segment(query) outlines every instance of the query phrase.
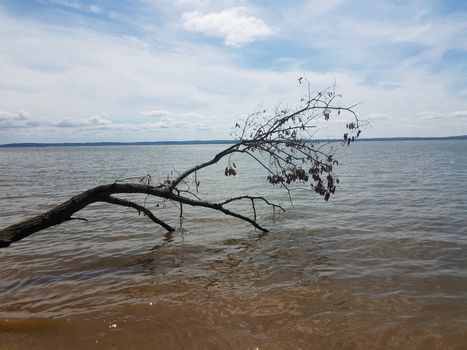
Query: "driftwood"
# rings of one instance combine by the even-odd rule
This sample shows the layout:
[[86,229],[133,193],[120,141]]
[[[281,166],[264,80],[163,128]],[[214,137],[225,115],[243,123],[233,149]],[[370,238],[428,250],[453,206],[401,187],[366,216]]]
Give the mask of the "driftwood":
[[[244,154],[252,158],[264,168],[268,174],[266,180],[273,185],[279,185],[285,190],[291,200],[291,186],[299,185],[300,188],[319,194],[327,200],[335,191],[338,181],[333,172],[333,166],[337,164],[331,148],[326,148],[327,143],[314,143],[313,136],[319,121],[326,122],[331,117],[340,117],[345,113],[347,131],[339,144],[348,145],[360,136],[360,123],[352,107],[341,107],[334,104],[336,98],[341,96],[336,95],[334,87],[311,96],[309,83],[308,93],[301,101],[301,105],[298,109],[278,108],[271,112],[265,110],[248,116],[243,125],[236,124],[236,143],[217,154],[207,162],[194,166],[172,179],[168,179],[160,184],[153,186],[149,175],[140,178],[138,183],[123,183],[117,182],[92,188],[77,195],[42,214],[0,230],[0,247],[7,247],[11,244],[39,231],[72,220],[87,220],[73,215],[92,203],[101,202],[133,208],[170,232],[176,229],[158,218],[146,207],[129,200],[114,196],[128,194],[144,194],[175,202],[180,205],[180,217],[183,212],[183,205],[208,208],[242,220],[265,232],[269,231],[257,222],[256,208],[255,203],[260,202],[275,209],[284,210],[280,205],[270,202],[267,198],[242,194],[217,203],[201,200],[198,190],[197,172],[227,157],[226,176],[236,176],[238,170],[233,158],[234,154]],[[231,202],[245,200],[250,202],[253,215],[251,218],[229,210],[226,206]],[[196,191],[190,189],[187,180],[194,176]],[[310,181],[311,187],[303,186]]]
[[[93,203],[102,202],[133,208],[147,216],[154,222],[165,228],[168,231],[175,231],[173,227],[154,216],[152,212],[145,207],[130,201],[112,196],[114,194],[137,193],[145,194],[175,201],[179,203],[195,206],[208,208],[220,211],[227,215],[239,218],[250,223],[255,227],[266,232],[268,230],[261,226],[254,220],[224,208],[224,206],[228,202],[220,203],[212,203],[203,201],[195,200],[175,194],[167,188],[160,188],[149,185],[141,184],[126,184],[112,183],[114,184],[103,185],[93,188],[73,197],[65,202],[42,214],[10,226],[0,231],[0,247],[5,247],[30,235],[46,228],[60,224],[66,221],[78,219],[73,217],[76,212]],[[257,199],[266,199],[259,197],[250,197]]]

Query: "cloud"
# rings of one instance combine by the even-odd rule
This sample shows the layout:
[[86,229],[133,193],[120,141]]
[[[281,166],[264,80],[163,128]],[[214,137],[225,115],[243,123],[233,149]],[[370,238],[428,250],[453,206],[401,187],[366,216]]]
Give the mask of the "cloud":
[[118,123],[115,123],[108,118],[97,115],[84,118],[68,119],[70,118],[60,120],[57,122],[51,122],[44,124],[51,128],[71,128],[87,130],[92,129],[113,129],[118,127]]
[[390,119],[390,116],[380,113],[373,113],[366,115],[361,118],[363,121],[374,122],[379,122],[386,121]]
[[442,115],[426,115],[421,118],[421,119],[425,121],[442,121],[446,119],[446,116]]
[[27,111],[20,111],[16,113],[5,111],[0,111],[0,121],[13,120],[24,120],[28,118],[29,114]]
[[467,118],[467,110],[460,110],[450,113],[441,113],[437,111],[424,111],[419,113],[420,117],[421,115],[421,120],[432,121],[445,121],[449,122],[456,121],[460,119],[464,119]]
[[82,11],[89,12],[94,14],[98,14],[102,12],[103,11],[101,7],[99,5],[95,4],[85,5],[82,3],[78,1],[68,0],[46,0],[48,3],[61,6],[69,9]]
[[439,111],[435,110],[425,110],[418,113],[418,119],[419,119],[423,121],[439,121],[447,119],[445,114],[441,114]]
[[47,0],[49,3],[59,5],[65,7],[79,10],[82,9],[83,5],[79,2],[78,1],[62,0]]
[[244,8],[237,7],[235,8],[227,9],[220,12],[213,12],[205,14],[197,11],[187,12],[183,14],[184,28],[191,31],[202,33],[209,36],[220,37],[224,39],[225,46],[239,47],[247,43],[249,43],[261,38],[265,38],[274,34],[274,30],[260,19],[247,14]]
[[105,117],[98,115],[94,115],[96,116],[91,116],[86,119],[86,122],[90,124],[91,125],[108,125],[112,122]]
[[467,110],[458,110],[460,111],[456,111],[451,114],[454,117],[463,118],[467,118]]
[[400,84],[399,82],[387,81],[382,81],[377,84],[382,88],[388,89],[392,89],[396,88],[400,86]]
[[98,14],[102,12],[102,8],[100,6],[93,4],[92,3],[89,7],[89,11],[95,14]]
[[176,114],[165,110],[154,110],[147,112],[142,112],[141,115],[148,117],[155,118],[156,121],[130,123],[126,121],[122,122],[111,120],[107,114],[99,115],[94,115],[83,118],[66,118],[55,121],[39,118],[32,118],[27,111],[12,112],[4,111],[0,111],[0,131],[8,129],[19,129],[38,130],[43,133],[63,129],[74,130],[78,133],[91,130],[124,131],[136,134],[142,132],[155,131],[163,129],[195,130],[200,129],[213,131],[218,129],[222,126],[216,123],[216,116],[208,116],[192,112]]
[[139,113],[143,116],[151,118],[152,120],[144,124],[145,125],[154,128],[154,127],[159,128],[188,129],[193,129],[218,130],[225,129],[225,125],[221,125],[218,120],[218,117],[194,112],[182,112],[176,113],[165,110],[153,110]]
[[158,118],[164,118],[171,117],[172,115],[172,113],[168,111],[164,110],[153,110],[149,111],[141,112],[141,115],[145,117]]
[[0,128],[9,129],[26,129],[49,128],[83,128],[110,127],[115,124],[105,116],[95,115],[84,118],[80,118],[72,119],[68,118],[57,121],[50,121],[50,120],[34,118],[30,116],[29,112],[25,111],[14,112],[0,111]]
[[[322,89],[335,82],[343,95],[342,106],[362,102],[356,109],[362,119],[375,117],[373,127],[365,136],[408,136],[465,134],[467,125],[464,119],[466,88],[456,65],[440,64],[441,68],[435,70],[432,64],[447,50],[465,45],[462,15],[453,17],[451,22],[413,16],[413,26],[407,25],[407,31],[397,32],[397,26],[405,23],[389,9],[385,20],[363,21],[359,16],[366,11],[346,11],[346,3],[333,2],[332,6],[319,9],[320,15],[310,18],[311,7],[296,7],[304,17],[291,17],[291,22],[281,17],[286,5],[278,8],[265,7],[258,1],[255,6],[231,9],[234,0],[190,2],[177,7],[167,0],[153,0],[143,14],[135,15],[139,2],[125,13],[125,8],[105,3],[106,22],[87,12],[88,5],[68,16],[60,7],[60,19],[44,21],[36,14],[17,16],[0,7],[0,37],[7,37],[11,45],[0,49],[0,109],[7,111],[27,110],[31,113],[5,112],[0,113],[0,142],[33,141],[100,140],[119,141],[130,140],[211,139],[227,138],[239,115],[256,111],[261,106],[274,108],[278,101],[293,107],[304,92],[297,84],[297,77],[306,76],[312,84],[312,91]],[[274,32],[274,42],[265,41],[262,45],[232,50],[205,40],[202,35],[188,36],[177,20],[184,14],[184,21],[192,20],[193,31],[215,36],[240,46],[246,44],[241,19],[236,27],[230,24],[239,18],[252,22],[258,21]],[[112,21],[111,11],[122,13],[141,26],[135,27],[128,21]],[[392,22],[380,36],[366,35],[365,31],[376,31],[385,21]],[[447,119],[428,122],[423,117],[440,115],[442,110]],[[348,25],[352,21],[367,24],[367,29]],[[157,31],[146,30],[146,25],[157,21]],[[423,46],[421,51],[412,50],[411,41]],[[419,29],[429,22],[434,24],[426,32]],[[163,14],[170,13],[169,20],[156,12],[162,8]],[[407,9],[407,19],[417,12]],[[253,41],[265,36],[247,37]],[[264,23],[274,23],[273,30]],[[419,111],[435,111],[424,115]]]
[[[320,65],[322,69],[358,69],[360,77],[365,74],[373,80],[393,80],[386,70],[399,66],[402,70],[424,65],[428,69],[444,59],[445,55],[453,50],[467,51],[467,12],[453,9],[448,12],[440,11],[439,3],[432,1],[406,1],[402,7],[391,1],[364,2],[360,1],[321,2],[332,5],[325,11],[317,14],[313,3],[318,1],[301,1],[295,6],[281,8],[282,12],[269,19],[280,31],[281,35],[286,37],[304,52],[312,52],[314,61],[309,64]],[[452,64],[438,65],[445,71],[460,70]],[[312,60],[304,55],[307,60]]]
[[6,111],[0,111],[0,129],[11,129],[28,128],[32,128],[36,127],[40,125],[40,123],[36,121],[30,119],[28,111],[20,111],[15,113]]

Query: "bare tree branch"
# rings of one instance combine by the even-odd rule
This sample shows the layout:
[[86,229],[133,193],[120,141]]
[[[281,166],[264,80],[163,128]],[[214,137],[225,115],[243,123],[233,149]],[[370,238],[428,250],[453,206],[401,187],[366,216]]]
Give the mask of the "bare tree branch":
[[168,231],[175,231],[175,229],[171,226],[167,224],[153,215],[153,214],[150,210],[145,207],[124,199],[117,198],[112,196],[108,196],[100,201],[105,202],[111,204],[119,205],[136,209],[139,212],[141,212],[148,217],[155,223],[163,227]]
[[67,220],[70,221],[75,220],[88,222],[88,219],[79,217],[71,217]]
[[[247,222],[263,232],[269,231],[257,222],[257,205],[262,203],[275,209],[285,210],[282,206],[270,202],[267,198],[248,194],[231,197],[217,203],[205,200],[199,190],[200,184],[200,171],[217,163],[227,157],[227,165],[224,172],[225,176],[236,176],[238,171],[234,157],[238,154],[244,154],[266,171],[265,180],[272,185],[278,185],[285,190],[293,207],[291,191],[297,189],[304,189],[304,184],[311,183],[306,191],[314,191],[327,201],[335,192],[339,180],[334,173],[334,166],[339,164],[334,155],[335,148],[330,146],[331,141],[319,144],[313,139],[321,123],[325,123],[331,118],[344,118],[346,130],[342,138],[336,145],[349,145],[359,137],[361,132],[361,125],[353,106],[341,106],[336,103],[341,96],[335,93],[336,85],[312,95],[310,83],[304,78],[299,78],[299,84],[306,82],[307,94],[301,99],[299,108],[293,109],[280,106],[271,112],[264,110],[248,115],[243,125],[236,123],[236,142],[205,162],[194,166],[180,173],[172,172],[176,174],[173,178],[169,177],[160,183],[153,185],[151,175],[121,179],[111,184],[98,186],[76,195],[67,201],[42,214],[0,230],[0,247],[5,247],[34,233],[70,220],[86,220],[71,216],[91,203],[101,202],[133,208],[147,216],[155,223],[170,231],[175,231],[172,226],[157,218],[147,207],[112,195],[119,194],[146,194],[146,200],[150,196],[169,201],[178,206],[180,211],[180,219],[184,214],[183,205],[212,209]],[[251,201],[252,218],[229,210],[225,206],[231,202],[245,200]],[[191,190],[190,184],[194,177],[195,191]],[[125,181],[136,181],[129,184]]]
[[285,212],[285,210],[282,206],[269,202],[266,198],[259,196],[255,196],[243,195],[245,196],[241,196],[230,198],[224,201],[219,203],[220,205],[224,205],[232,202],[244,199],[255,200],[260,200],[265,202],[266,204],[275,208],[278,208]]

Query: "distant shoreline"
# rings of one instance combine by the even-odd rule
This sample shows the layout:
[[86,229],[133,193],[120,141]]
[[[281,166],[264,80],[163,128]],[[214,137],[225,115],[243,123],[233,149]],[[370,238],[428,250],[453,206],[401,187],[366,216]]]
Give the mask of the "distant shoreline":
[[[187,140],[185,141],[154,141],[132,142],[98,142],[54,143],[9,143],[0,145],[0,148],[40,147],[69,147],[90,146],[94,147],[103,146],[136,146],[159,145],[188,145],[231,144],[235,143],[235,140]],[[467,135],[462,135],[458,136],[436,137],[399,137],[377,138],[362,138],[357,141],[363,142],[370,141],[428,141],[451,140],[467,140]],[[340,141],[335,139],[319,139],[315,142]]]

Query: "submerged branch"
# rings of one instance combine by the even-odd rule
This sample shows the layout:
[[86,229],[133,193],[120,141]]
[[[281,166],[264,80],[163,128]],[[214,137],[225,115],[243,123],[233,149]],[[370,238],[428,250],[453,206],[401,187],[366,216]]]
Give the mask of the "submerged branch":
[[167,224],[163,221],[154,216],[154,215],[150,210],[145,207],[124,199],[117,198],[112,196],[109,196],[101,200],[102,202],[133,208],[142,213],[149,218],[155,223],[163,227],[168,231],[175,231],[175,229],[171,226]]
[[186,204],[192,206],[209,208],[222,212],[227,215],[238,218],[247,222],[261,230],[267,232],[267,230],[253,220],[240,214],[236,213],[224,208],[219,204],[187,198],[164,189],[144,184],[114,183],[96,187],[81,193],[58,205],[49,211],[0,230],[0,247],[7,247],[12,243],[23,239],[37,232],[70,220],[75,220],[72,215],[89,205],[96,202],[103,202],[133,208],[143,213],[156,223],[169,231],[174,231],[173,227],[154,216],[150,210],[140,205],[130,201],[112,196],[114,194],[123,194],[127,193],[140,194],[145,194],[161,198],[168,199],[181,204]]

